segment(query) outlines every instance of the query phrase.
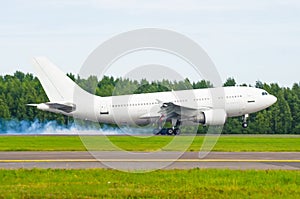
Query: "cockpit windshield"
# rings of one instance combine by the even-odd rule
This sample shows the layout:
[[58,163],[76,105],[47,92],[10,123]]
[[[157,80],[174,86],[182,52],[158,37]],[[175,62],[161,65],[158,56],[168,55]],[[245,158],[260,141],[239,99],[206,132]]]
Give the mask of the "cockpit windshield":
[[262,92],[263,97],[264,95],[268,95],[268,93],[266,92]]

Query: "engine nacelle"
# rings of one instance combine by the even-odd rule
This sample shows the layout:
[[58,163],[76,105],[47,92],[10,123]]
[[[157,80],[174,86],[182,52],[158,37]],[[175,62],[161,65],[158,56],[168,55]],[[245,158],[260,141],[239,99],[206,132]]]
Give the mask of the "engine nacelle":
[[195,116],[193,121],[196,123],[199,123],[205,125],[224,125],[226,121],[227,117],[227,115],[224,109],[213,109],[215,110],[210,110],[202,112],[199,115]]

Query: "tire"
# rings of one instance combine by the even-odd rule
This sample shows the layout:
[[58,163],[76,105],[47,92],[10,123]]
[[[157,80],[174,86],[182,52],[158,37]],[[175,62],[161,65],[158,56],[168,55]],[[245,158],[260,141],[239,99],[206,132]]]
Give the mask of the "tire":
[[170,127],[167,131],[167,132],[168,135],[172,135],[174,132],[175,131],[171,128]]
[[179,128],[174,130],[174,135],[179,135],[181,132]]
[[247,122],[243,122],[242,125],[243,128],[247,128],[248,127],[248,123]]

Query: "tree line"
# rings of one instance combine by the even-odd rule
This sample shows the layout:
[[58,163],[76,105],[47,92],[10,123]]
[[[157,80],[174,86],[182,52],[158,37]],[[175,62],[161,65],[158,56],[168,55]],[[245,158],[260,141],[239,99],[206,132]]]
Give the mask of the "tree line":
[[[250,115],[249,122],[249,128],[243,129],[241,125],[242,118],[228,118],[222,133],[231,134],[300,134],[300,83],[295,83],[291,88],[281,87],[276,83],[267,84],[257,81],[254,87],[261,88],[276,96],[278,99],[277,103],[265,110]],[[0,76],[0,129],[4,122],[9,120],[24,121],[32,121],[37,120],[44,122],[55,120],[61,125],[65,125],[73,119],[65,116],[37,110],[36,108],[26,106],[26,104],[47,102],[48,99],[38,79],[31,74],[18,71],[11,75]],[[91,76],[85,79],[71,74],[66,74],[73,80],[86,90],[91,93],[101,96],[109,96],[127,94],[133,94],[157,92],[176,90],[195,89],[212,87],[211,83],[206,81],[191,82],[187,79],[180,81],[172,81],[166,80],[149,82],[145,78],[140,81],[124,78],[117,78],[105,76],[100,80],[95,76]],[[224,84],[224,86],[237,86],[234,78],[229,78]],[[198,133],[205,133],[207,128],[199,125]],[[246,84],[238,86],[247,86]]]

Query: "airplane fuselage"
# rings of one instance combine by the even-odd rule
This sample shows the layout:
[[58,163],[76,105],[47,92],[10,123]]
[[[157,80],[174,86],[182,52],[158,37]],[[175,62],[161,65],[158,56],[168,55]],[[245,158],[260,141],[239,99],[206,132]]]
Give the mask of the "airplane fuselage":
[[[141,124],[148,124],[154,121],[153,118],[160,118],[159,112],[163,102],[171,102],[177,105],[184,107],[192,108],[199,111],[204,108],[209,109],[213,109],[217,106],[224,109],[227,117],[234,117],[252,113],[262,110],[270,106],[276,102],[276,97],[269,95],[265,90],[248,87],[225,87],[223,88],[197,89],[191,90],[174,91],[140,94],[126,95],[107,97],[101,97],[90,95],[91,99],[84,99],[85,104],[76,103],[77,109],[71,113],[66,113],[62,111],[47,109],[52,112],[60,113],[77,118],[105,123],[130,125]],[[190,121],[189,125],[198,123]],[[86,103],[93,104],[88,107]]]
[[162,129],[162,122],[171,120],[173,127],[170,131],[178,132],[179,126],[184,123],[191,125],[223,125],[228,117],[244,116],[243,127],[247,127],[246,121],[248,114],[256,112],[265,109],[275,103],[277,99],[275,96],[268,94],[265,90],[251,87],[228,87],[201,89],[150,93],[105,97],[95,96],[85,91],[69,78],[51,62],[45,58],[34,58],[33,61],[39,79],[50,101],[45,103],[29,105],[34,106],[41,110],[62,114],[76,118],[103,123],[108,123],[122,125],[143,125],[151,123],[158,123],[159,129]]

